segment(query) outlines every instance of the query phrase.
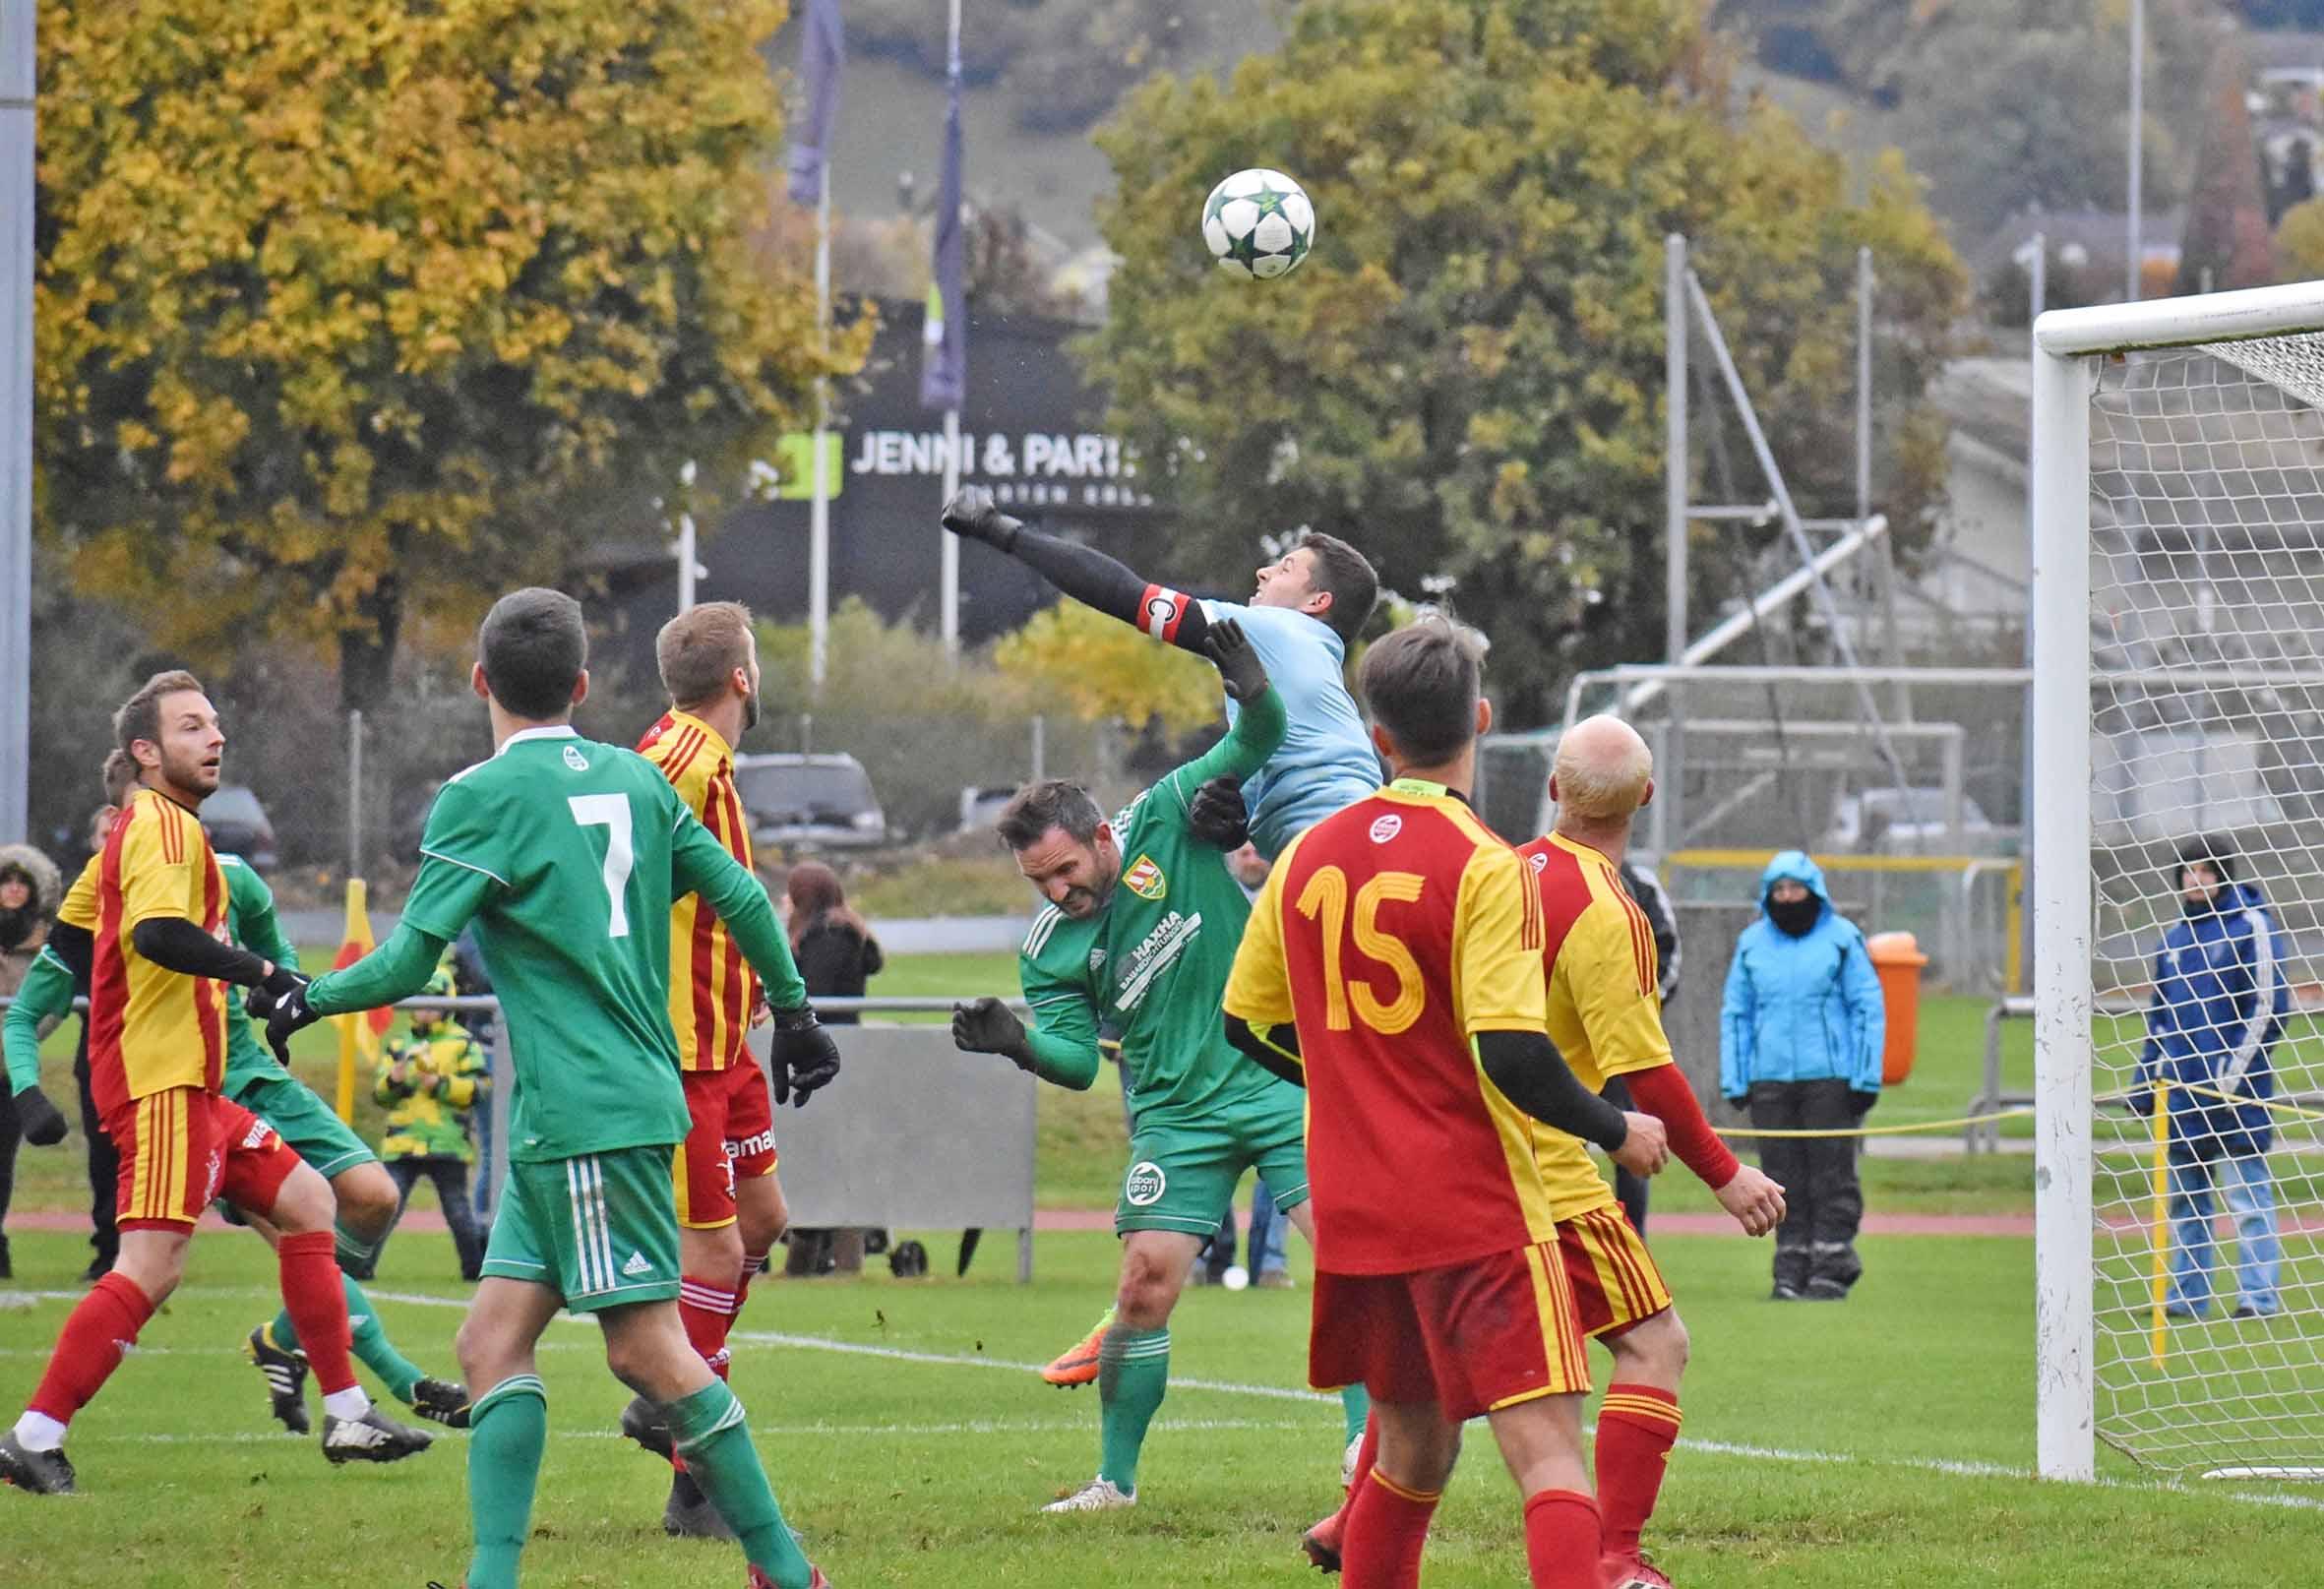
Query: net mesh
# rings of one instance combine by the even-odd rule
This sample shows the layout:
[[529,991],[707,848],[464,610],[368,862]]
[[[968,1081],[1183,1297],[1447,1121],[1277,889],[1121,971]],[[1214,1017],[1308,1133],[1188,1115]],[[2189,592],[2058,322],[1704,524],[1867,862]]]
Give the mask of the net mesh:
[[[2181,1473],[2247,1471],[2324,1478],[2324,1034],[2318,1033],[2313,962],[2324,941],[2324,336],[2131,355],[2105,365],[2091,414],[2093,742],[2092,862],[2096,880],[2094,1195],[2097,1427],[2101,1438],[2146,1465]],[[2188,847],[2216,856],[2223,886],[2200,900],[2184,895]]]

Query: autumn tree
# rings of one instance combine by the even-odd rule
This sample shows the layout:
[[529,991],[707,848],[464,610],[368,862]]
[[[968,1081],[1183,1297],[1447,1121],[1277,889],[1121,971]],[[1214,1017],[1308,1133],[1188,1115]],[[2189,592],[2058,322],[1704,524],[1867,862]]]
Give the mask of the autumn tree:
[[2250,74],[2243,51],[2230,38],[2217,47],[2208,75],[2202,141],[2191,186],[2178,269],[2177,291],[2183,293],[2263,285],[2274,279],[2273,240],[2262,192],[2261,163],[2245,99]]
[[[1891,159],[1854,196],[1844,167],[1767,106],[1734,109],[1680,0],[1307,0],[1277,53],[1247,58],[1231,78],[1150,83],[1099,136],[1119,177],[1103,227],[1124,263],[1112,282],[1109,321],[1084,351],[1164,493],[1184,511],[1173,567],[1236,568],[1260,532],[1306,524],[1345,536],[1375,556],[1388,583],[1412,594],[1448,580],[1455,608],[1493,636],[1496,686],[1520,720],[1539,718],[1570,666],[1660,654],[1664,236],[1684,232],[1804,513],[1851,512],[1852,285],[1858,245],[1874,248],[1881,281],[1881,506],[1913,533],[1942,475],[1942,430],[1922,398],[1962,293],[1962,274],[1911,177]],[[1238,282],[1212,267],[1193,225],[1201,197],[1220,175],[1251,164],[1281,165],[1307,184],[1318,207],[1319,243],[1300,272],[1270,283]],[[1737,578],[1703,558],[1695,610],[1709,612]]]
[[[754,441],[795,421],[819,369],[811,286],[754,262],[749,236],[767,207],[766,169],[780,138],[776,91],[756,48],[782,21],[781,0],[468,0],[450,6],[392,0],[131,0],[99,6],[41,0],[36,299],[39,519],[83,587],[130,605],[161,645],[212,655],[253,631],[336,646],[347,705],[379,698],[408,610],[476,608],[508,581],[558,576],[593,537],[652,527],[687,459],[700,459],[703,486],[733,477]],[[864,337],[848,328],[826,367],[851,368]]]

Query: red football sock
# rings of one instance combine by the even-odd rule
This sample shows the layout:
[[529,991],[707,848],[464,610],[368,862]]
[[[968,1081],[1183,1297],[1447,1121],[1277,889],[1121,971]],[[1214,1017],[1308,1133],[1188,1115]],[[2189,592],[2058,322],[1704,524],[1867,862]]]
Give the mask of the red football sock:
[[1636,1554],[1642,1530],[1654,1510],[1670,1453],[1681,1428],[1681,1414],[1676,1395],[1646,1384],[1622,1382],[1610,1385],[1600,1411],[1596,1435],[1596,1482],[1603,1522],[1603,1549],[1606,1556],[1626,1558]]
[[343,1281],[336,1258],[335,1233],[327,1229],[281,1236],[276,1247],[279,1288],[285,1307],[321,1392],[327,1395],[355,1386],[357,1381],[350,1356],[351,1332]]
[[755,1253],[746,1253],[729,1313],[729,1329],[742,1311],[754,1282],[765,1267],[768,1256],[766,1251]]
[[1572,1491],[1541,1491],[1527,1499],[1523,1508],[1530,1580],[1535,1589],[1599,1589],[1602,1543],[1599,1508],[1592,1497]]
[[29,1403],[29,1409],[65,1424],[97,1393],[154,1310],[153,1304],[136,1284],[115,1270],[101,1277],[68,1314],[44,1375]]
[[680,1319],[691,1344],[723,1381],[728,1375],[730,1360],[725,1341],[737,1304],[737,1294],[728,1287],[691,1276],[682,1277],[679,1301]]
[[1422,1493],[1401,1487],[1375,1466],[1350,1499],[1342,1545],[1343,1589],[1418,1589],[1422,1555],[1430,1523],[1441,1493]]

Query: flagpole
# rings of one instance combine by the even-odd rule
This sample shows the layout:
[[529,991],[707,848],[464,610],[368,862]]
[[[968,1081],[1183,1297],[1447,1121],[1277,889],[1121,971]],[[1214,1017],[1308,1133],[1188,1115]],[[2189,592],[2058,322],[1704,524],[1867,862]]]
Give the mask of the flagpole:
[[[941,634],[947,657],[957,658],[959,647],[958,537],[940,530],[941,554]],[[958,489],[960,470],[957,403],[946,409],[944,494],[947,503]],[[956,103],[960,75],[961,0],[949,0],[948,69],[950,92]],[[945,305],[947,314],[966,316],[965,302]],[[938,217],[938,225],[960,223],[958,214]],[[940,204],[945,195],[940,183]]]
[[[829,538],[826,434],[828,419],[827,381],[819,374],[815,387],[816,424],[812,442],[812,481],[810,576],[811,685],[819,697],[826,678],[828,619]],[[829,182],[826,170],[819,194],[815,268],[819,352],[827,356],[829,317]]]

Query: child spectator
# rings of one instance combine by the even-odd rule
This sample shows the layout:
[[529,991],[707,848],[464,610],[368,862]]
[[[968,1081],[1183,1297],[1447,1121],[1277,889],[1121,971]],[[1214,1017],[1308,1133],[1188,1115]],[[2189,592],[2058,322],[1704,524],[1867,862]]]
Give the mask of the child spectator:
[[[375,1090],[376,1101],[389,1110],[388,1129],[380,1148],[381,1158],[398,1190],[398,1220],[414,1183],[424,1175],[433,1182],[455,1244],[463,1280],[478,1280],[485,1246],[468,1193],[467,1177],[475,1154],[470,1135],[470,1111],[489,1094],[490,1073],[482,1048],[455,1018],[443,1010],[414,1009],[410,1017],[410,1032],[387,1045]],[[455,978],[448,961],[437,970],[424,989],[428,996],[451,997]]]

